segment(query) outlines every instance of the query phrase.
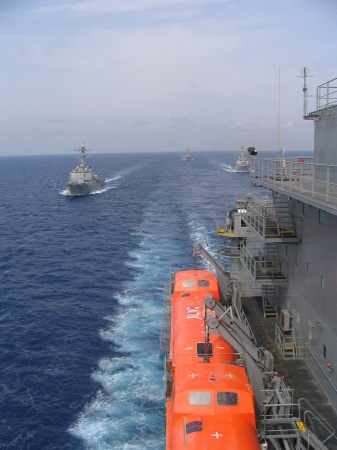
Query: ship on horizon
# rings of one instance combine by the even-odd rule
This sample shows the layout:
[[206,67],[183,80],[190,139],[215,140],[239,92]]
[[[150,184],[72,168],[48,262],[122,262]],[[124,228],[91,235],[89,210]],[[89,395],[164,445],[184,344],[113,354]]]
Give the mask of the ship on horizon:
[[231,167],[235,172],[240,172],[245,173],[249,172],[250,168],[250,164],[244,153],[244,147],[242,146],[241,145],[240,154],[235,164],[232,164]]
[[105,177],[102,175],[98,175],[93,172],[90,166],[85,164],[85,154],[87,150],[83,141],[81,148],[77,150],[81,152],[80,159],[80,164],[70,172],[70,176],[66,185],[69,191],[71,196],[76,196],[87,195],[98,191],[105,186]]
[[189,149],[187,147],[186,153],[184,159],[184,160],[189,161],[193,158],[192,157]]

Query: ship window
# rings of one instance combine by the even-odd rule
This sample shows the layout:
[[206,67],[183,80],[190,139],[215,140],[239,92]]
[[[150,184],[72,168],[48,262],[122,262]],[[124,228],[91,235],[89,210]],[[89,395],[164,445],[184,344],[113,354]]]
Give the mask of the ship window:
[[287,257],[288,255],[288,245],[286,245],[285,249],[285,253]]
[[303,204],[303,216],[306,216],[307,218],[308,214],[308,204],[304,203]]
[[198,280],[198,286],[201,287],[209,287],[209,280]]
[[321,289],[324,290],[325,288],[325,282],[324,275],[321,275]]
[[217,405],[222,406],[237,406],[238,404],[238,394],[235,392],[230,392],[226,391],[228,392],[217,392],[216,397],[216,399]]
[[322,355],[325,360],[326,358],[326,347],[323,343]]
[[319,210],[319,223],[323,225],[325,224],[325,211],[321,210]]
[[308,262],[307,264],[307,275],[311,274],[310,273],[310,266]]
[[186,424],[186,434],[190,434],[190,433],[202,431],[202,426],[201,421],[195,421]]
[[186,298],[184,297],[189,297],[190,295],[190,293],[185,293],[181,295],[181,299]]
[[195,285],[195,280],[183,280],[183,287],[194,287]]
[[[206,345],[203,341],[203,343],[197,343],[197,356],[200,357],[206,356]],[[214,344],[210,343],[208,345],[208,354],[209,356],[213,356],[213,345]]]
[[211,393],[206,391],[194,391],[189,393],[189,404],[193,406],[207,406],[211,405]]

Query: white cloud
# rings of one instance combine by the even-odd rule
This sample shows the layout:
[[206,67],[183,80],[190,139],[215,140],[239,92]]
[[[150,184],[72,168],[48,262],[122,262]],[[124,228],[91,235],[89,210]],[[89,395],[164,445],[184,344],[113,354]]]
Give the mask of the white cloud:
[[33,10],[33,14],[42,14],[46,15],[59,13],[64,14],[90,16],[106,14],[132,13],[164,10],[166,9],[185,8],[200,10],[201,7],[210,7],[213,5],[229,3],[232,1],[230,0],[87,0],[83,1],[64,2],[59,4],[52,4],[38,7]]

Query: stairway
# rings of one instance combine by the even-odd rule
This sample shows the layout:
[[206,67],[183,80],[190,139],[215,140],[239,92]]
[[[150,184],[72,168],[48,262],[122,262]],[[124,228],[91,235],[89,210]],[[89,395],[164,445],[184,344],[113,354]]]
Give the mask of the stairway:
[[287,197],[277,192],[273,191],[273,198],[275,213],[277,224],[278,231],[278,235],[282,237],[287,238],[296,236],[294,222],[293,217],[290,210],[289,201]]
[[262,289],[263,312],[265,318],[270,317],[278,317],[277,301],[278,295],[278,287],[276,286],[268,285],[264,285],[263,284]]

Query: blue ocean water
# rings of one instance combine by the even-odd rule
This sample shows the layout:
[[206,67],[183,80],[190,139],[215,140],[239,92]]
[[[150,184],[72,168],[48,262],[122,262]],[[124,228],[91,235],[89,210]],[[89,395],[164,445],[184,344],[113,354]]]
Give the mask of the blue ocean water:
[[[64,184],[77,161],[70,156],[2,157],[0,161],[0,449],[165,449],[165,406],[162,383],[164,354],[159,347],[165,281],[169,278],[170,270],[193,268],[193,244],[208,241],[208,250],[215,255],[222,243],[216,234],[216,222],[223,224],[227,213],[234,205],[235,198],[251,190],[249,174],[232,173],[230,166],[237,158],[239,152],[221,153],[193,153],[193,161],[182,161],[184,154],[112,154],[98,155],[90,162],[95,172],[104,174],[108,180],[107,188],[96,194],[74,198],[64,195]],[[197,268],[209,267],[205,261],[197,259]]]

